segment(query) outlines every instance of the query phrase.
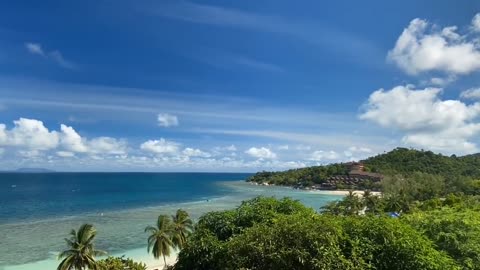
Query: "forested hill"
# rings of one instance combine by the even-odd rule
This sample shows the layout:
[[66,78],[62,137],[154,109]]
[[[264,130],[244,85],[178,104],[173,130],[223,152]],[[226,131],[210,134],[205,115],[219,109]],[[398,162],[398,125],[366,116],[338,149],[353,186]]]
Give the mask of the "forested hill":
[[367,170],[379,172],[386,175],[397,174],[409,174],[415,172],[420,172],[444,176],[444,177],[461,176],[466,176],[476,178],[480,178],[480,155],[478,154],[463,156],[458,157],[454,155],[450,156],[446,156],[428,151],[401,148],[397,148],[387,153],[374,156],[362,161],[365,165]]
[[[427,151],[403,148],[397,148],[389,152],[365,159],[361,161],[365,166],[365,171],[377,172],[386,175],[394,175],[398,174],[407,175],[417,172],[419,172],[442,176],[446,178],[459,177],[468,177],[480,179],[480,155],[476,154],[458,157],[454,155],[450,156],[446,156]],[[348,169],[346,164],[338,163],[322,166],[316,166],[279,172],[260,172],[249,178],[247,181],[262,183],[265,182],[283,185],[291,185],[321,183],[330,176],[339,175],[344,175],[348,173]]]

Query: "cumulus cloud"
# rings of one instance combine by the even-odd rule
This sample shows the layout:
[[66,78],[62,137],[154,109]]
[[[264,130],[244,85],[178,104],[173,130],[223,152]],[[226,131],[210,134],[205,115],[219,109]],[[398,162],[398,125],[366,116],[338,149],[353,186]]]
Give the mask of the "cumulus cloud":
[[468,105],[458,100],[441,100],[440,97],[442,90],[438,88],[434,88],[416,89],[412,86],[406,86],[397,86],[390,90],[381,89],[371,94],[365,107],[365,112],[359,116],[361,119],[368,120],[387,128],[391,128],[405,133],[402,141],[406,144],[418,147],[424,147],[433,150],[452,153],[471,153],[478,150],[476,145],[469,140],[480,132],[480,124],[475,121],[480,113],[480,104],[476,103]]
[[340,155],[334,151],[327,151],[317,150],[319,151],[314,151],[311,155],[310,160],[316,161],[335,160],[340,158]]
[[75,155],[75,153],[67,151],[57,151],[56,154],[60,157],[74,157]]
[[446,86],[451,83],[455,81],[458,78],[455,76],[451,75],[443,78],[441,77],[434,77],[430,79],[429,84],[436,86],[442,87]]
[[101,154],[122,155],[126,153],[127,153],[127,141],[125,140],[108,137],[98,137],[92,139],[88,141],[88,144],[89,152],[96,154]]
[[268,148],[263,147],[259,148],[253,147],[244,152],[253,157],[261,159],[273,159],[277,158],[277,155]]
[[480,32],[480,13],[478,13],[473,17],[472,22],[472,27],[471,25],[472,30],[476,32]]
[[190,148],[186,148],[182,151],[183,155],[190,157],[211,157],[211,155],[209,153],[202,151],[199,149]]
[[[450,74],[467,74],[480,69],[480,49],[478,45],[476,39],[467,34],[459,34],[456,26],[451,26],[440,28],[422,19],[416,18],[410,22],[409,26],[403,30],[394,47],[388,54],[388,58],[406,72],[413,75],[424,72],[435,71],[439,71],[446,72]],[[472,22],[474,29],[478,29],[479,13],[474,18]]]
[[163,138],[160,138],[160,140],[149,140],[141,144],[140,148],[145,151],[148,152],[159,154],[173,154],[178,152],[180,144],[172,141],[168,141]]
[[158,114],[158,125],[164,127],[178,126],[179,124],[179,122],[177,116],[168,114]]
[[61,135],[60,141],[61,145],[66,149],[70,151],[83,153],[88,151],[88,149],[84,141],[80,135],[71,127],[70,127],[63,124],[61,126],[62,137]]
[[46,58],[54,62],[60,66],[69,69],[75,69],[76,65],[70,61],[66,60],[63,56],[61,52],[57,50],[55,50],[48,52],[44,51],[41,45],[42,44],[37,43],[27,42],[26,44],[25,42],[25,47],[29,53],[36,55],[38,55]]
[[59,134],[55,131],[50,131],[44,126],[43,122],[35,119],[20,118],[19,120],[14,121],[14,126],[11,130],[7,130],[5,124],[0,124],[0,145],[7,146],[13,146],[27,148],[34,150],[47,150],[56,148],[59,142]]
[[469,99],[480,100],[480,88],[472,88],[467,90],[466,90],[461,93],[460,96],[461,98],[465,99]]
[[228,151],[232,152],[237,151],[237,147],[236,146],[232,144],[233,145],[220,147],[215,147],[212,149],[216,152],[223,152]]
[[348,148],[348,149],[344,151],[344,155],[348,158],[352,159],[350,160],[360,159],[373,153],[373,150],[367,147],[362,147],[352,146]]
[[60,131],[50,130],[46,127],[43,122],[35,119],[20,118],[19,120],[14,121],[14,127],[8,131],[5,124],[0,124],[0,146],[10,147],[23,156],[38,156],[42,151],[57,150],[56,155],[63,157],[72,156],[76,153],[95,154],[122,154],[126,153],[127,145],[127,141],[108,137],[98,137],[90,140],[83,138],[71,127],[61,124]]

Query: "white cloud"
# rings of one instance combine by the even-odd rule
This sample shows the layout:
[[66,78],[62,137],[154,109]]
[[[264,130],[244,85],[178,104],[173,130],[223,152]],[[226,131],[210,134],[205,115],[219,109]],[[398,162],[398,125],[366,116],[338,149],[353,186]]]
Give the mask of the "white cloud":
[[439,77],[435,77],[431,78],[429,84],[441,87],[447,86],[449,84],[455,81],[457,78],[457,77],[452,75],[444,78]]
[[362,147],[352,146],[345,150],[344,153],[345,157],[349,158],[351,160],[357,160],[368,156],[372,154],[373,152],[373,150],[367,147]]
[[47,150],[56,148],[59,142],[59,134],[55,131],[50,131],[44,126],[43,122],[33,119],[21,118],[13,122],[15,126],[11,130],[7,130],[5,124],[0,124],[0,145],[9,146],[14,146],[36,150]]
[[49,53],[49,57],[55,62],[62,67],[70,69],[75,69],[76,67],[77,66],[73,63],[69,61],[64,58],[60,51],[59,51],[56,50]]
[[75,153],[67,151],[57,151],[56,154],[60,157],[74,157],[75,155]]
[[63,124],[61,126],[62,135],[61,133],[60,141],[61,145],[66,149],[70,151],[83,153],[88,151],[88,149],[84,141],[80,135],[71,127],[70,127]]
[[173,154],[178,152],[180,144],[177,143],[172,141],[168,141],[163,138],[159,139],[161,140],[149,140],[141,144],[140,148],[145,151],[154,153],[159,154]]
[[478,13],[473,17],[472,22],[472,26],[471,26],[473,31],[478,32],[480,32],[480,13]]
[[279,148],[277,149],[282,150],[288,150],[289,149],[289,145],[281,145],[277,147]]
[[158,114],[158,122],[159,126],[165,127],[178,126],[179,124],[179,122],[177,116],[168,114]]
[[[388,54],[388,58],[398,65],[402,69],[408,73],[414,75],[422,72],[435,71],[443,71],[452,74],[466,74],[480,69],[480,52],[475,40],[466,35],[457,34],[457,26],[451,26],[440,29],[424,20],[418,18],[411,21],[409,25],[403,32],[398,39],[394,48]],[[478,20],[477,13],[473,22],[475,26]]]
[[100,154],[121,155],[127,153],[127,144],[126,140],[112,138],[110,137],[99,137],[91,139],[88,142],[89,153]]
[[42,55],[40,56],[45,56],[45,54],[40,44],[36,43],[25,43],[25,46],[28,51],[33,54]]
[[298,145],[294,148],[297,150],[302,151],[307,151],[311,150],[311,146],[305,145]]
[[127,153],[127,143],[125,140],[108,137],[100,137],[94,138],[90,140],[83,138],[71,127],[62,124],[61,127],[60,141],[60,145],[67,151],[60,151],[64,154],[69,152],[80,153],[96,154],[119,155]]
[[39,55],[45,57],[50,60],[62,67],[70,69],[75,69],[76,65],[73,63],[65,59],[60,51],[56,50],[55,50],[48,52],[44,51],[41,45],[42,44],[27,42],[29,43],[25,43],[25,47],[29,53],[36,55]]
[[237,150],[236,146],[232,144],[232,145],[226,147],[225,149],[228,151],[237,151]]
[[362,147],[352,146],[351,148],[350,146],[348,150],[351,152],[358,153],[372,153],[372,150],[370,148],[366,147]]
[[340,155],[334,151],[324,151],[318,150],[320,151],[314,151],[311,155],[310,160],[319,161],[331,160],[335,160],[340,158]]
[[480,132],[480,124],[474,121],[480,114],[480,104],[476,103],[468,105],[458,100],[441,100],[440,97],[442,90],[438,88],[428,88],[417,90],[410,86],[397,86],[390,90],[381,89],[371,94],[365,108],[365,112],[359,118],[368,120],[387,128],[392,128],[400,131],[406,133],[402,139],[405,144],[412,145],[418,147],[424,147],[433,150],[452,153],[470,153],[477,150],[476,145],[468,140]]
[[466,90],[461,93],[460,96],[461,98],[466,99],[471,99],[480,100],[480,88],[472,88],[467,90]]
[[276,154],[269,149],[264,147],[259,148],[253,147],[244,152],[253,157],[261,159],[274,159],[277,157]]
[[211,155],[209,153],[202,151],[199,149],[189,148],[185,148],[182,152],[185,156],[192,157],[211,157]]
[[13,122],[15,125],[12,129],[8,130],[4,124],[0,124],[0,145],[9,147],[21,155],[28,157],[38,156],[41,151],[57,150],[56,155],[64,157],[74,155],[75,153],[96,154],[117,155],[126,153],[127,149],[127,143],[125,140],[106,137],[98,137],[90,140],[83,138],[71,127],[61,124],[60,131],[50,130],[44,126],[43,122],[38,120],[32,119],[21,118]]

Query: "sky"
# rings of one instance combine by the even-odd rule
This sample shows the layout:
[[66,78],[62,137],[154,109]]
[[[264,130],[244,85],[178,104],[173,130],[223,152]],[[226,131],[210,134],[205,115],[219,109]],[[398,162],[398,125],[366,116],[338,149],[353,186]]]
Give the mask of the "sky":
[[475,0],[337,1],[224,1],[177,0],[167,1],[90,0],[80,1],[18,1],[0,1],[0,170],[23,168],[45,168],[61,171],[184,171],[251,172],[262,170],[280,170],[361,159],[400,147],[430,150],[447,155],[464,155],[480,152],[480,2]]

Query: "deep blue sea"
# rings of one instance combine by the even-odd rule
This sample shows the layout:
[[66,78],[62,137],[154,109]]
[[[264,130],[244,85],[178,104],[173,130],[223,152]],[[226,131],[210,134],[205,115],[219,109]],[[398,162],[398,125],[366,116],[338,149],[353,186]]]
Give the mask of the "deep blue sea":
[[250,174],[217,173],[0,173],[0,223],[14,222],[23,220],[74,215],[85,213],[103,212],[133,208],[159,205],[163,203],[172,203],[204,200],[225,195],[229,189],[216,183],[220,181],[237,181],[246,179]]
[[114,256],[125,255],[158,268],[158,262],[146,251],[146,237],[144,230],[145,226],[154,224],[159,214],[174,214],[177,209],[183,208],[195,219],[207,212],[234,208],[243,201],[259,196],[292,197],[315,209],[320,207],[331,201],[340,199],[341,196],[326,193],[300,191],[285,187],[269,187],[252,185],[243,181],[251,174],[209,173],[23,173],[0,173],[0,270],[54,270],[58,264],[57,253],[66,248],[63,238],[68,237],[68,232],[84,223],[92,223],[97,229],[96,246]]

